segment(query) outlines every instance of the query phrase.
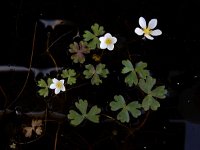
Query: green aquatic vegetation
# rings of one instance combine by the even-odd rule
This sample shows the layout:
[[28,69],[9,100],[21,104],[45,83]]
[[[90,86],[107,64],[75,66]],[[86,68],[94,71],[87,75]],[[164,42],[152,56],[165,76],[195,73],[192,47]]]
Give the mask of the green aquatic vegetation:
[[96,68],[91,64],[89,64],[85,66],[86,70],[84,70],[83,74],[84,74],[86,79],[92,78],[91,80],[91,84],[94,85],[98,85],[103,82],[102,81],[100,78],[101,77],[106,78],[109,73],[109,70],[104,67],[106,67],[105,64],[101,64],[101,63],[97,65]]
[[91,28],[92,32],[88,30],[85,30],[83,35],[84,41],[86,41],[88,43],[88,47],[93,50],[94,49],[99,48],[100,46],[100,41],[98,37],[104,34],[105,33],[104,28],[105,27],[98,25],[100,24],[95,23],[95,24],[91,26]]
[[90,120],[90,121],[95,123],[99,123],[99,114],[101,111],[101,109],[96,106],[96,105],[92,107],[89,111],[90,112],[87,112],[88,106],[88,102],[87,100],[83,100],[81,99],[77,102],[75,102],[75,105],[77,109],[78,109],[80,113],[78,113],[78,112],[74,110],[70,110],[68,115],[67,116],[70,121],[71,124],[75,126],[79,125],[84,119],[86,119]]
[[119,120],[123,123],[126,122],[128,123],[130,120],[129,112],[130,114],[131,112],[131,115],[135,118],[136,118],[141,115],[141,109],[140,111],[141,105],[138,101],[134,101],[130,102],[127,106],[123,96],[121,95],[115,95],[114,97],[114,101],[110,102],[110,106],[112,111],[116,111],[120,109],[122,110],[118,113],[117,118]]
[[52,82],[52,79],[48,78],[47,83],[44,79],[40,79],[38,82],[38,87],[40,87],[40,89],[38,91],[39,95],[45,97],[47,97],[49,93],[49,88]]

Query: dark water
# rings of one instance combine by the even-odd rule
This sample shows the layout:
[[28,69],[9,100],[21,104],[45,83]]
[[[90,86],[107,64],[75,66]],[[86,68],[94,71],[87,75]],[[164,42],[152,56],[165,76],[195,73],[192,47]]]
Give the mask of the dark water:
[[[196,1],[187,0],[176,3],[173,1],[160,1],[152,0],[150,1],[138,0],[132,2],[116,0],[106,1],[65,1],[61,0],[55,1],[24,1],[22,0],[14,1],[9,0],[7,4],[9,14],[6,14],[6,25],[5,29],[7,33],[5,37],[8,44],[1,50],[0,59],[0,138],[0,150],[9,149],[9,145],[14,141],[18,144],[16,149],[24,150],[41,149],[54,150],[56,133],[57,135],[57,150],[71,149],[76,150],[89,149],[87,150],[108,148],[109,149],[152,150],[159,149],[166,150],[170,149],[185,150],[196,150],[200,149],[198,141],[200,134],[200,96],[199,92],[200,88],[200,64],[199,53],[200,45],[198,15],[198,5]],[[49,120],[46,127],[45,135],[38,139],[34,137],[30,139],[25,138],[21,132],[21,125],[30,121],[31,115],[39,116],[43,116],[47,107],[45,100],[36,93],[38,89],[36,84],[39,79],[49,76],[56,76],[56,71],[55,64],[46,52],[48,38],[49,45],[62,36],[49,50],[56,61],[57,66],[60,69],[73,66],[67,52],[69,44],[72,43],[72,39],[78,38],[77,34],[82,34],[85,29],[89,29],[89,27],[96,22],[104,26],[105,30],[116,35],[119,41],[118,48],[126,46],[134,57],[136,62],[141,60],[147,62],[153,76],[158,79],[160,83],[166,85],[168,92],[167,98],[161,101],[161,107],[156,111],[149,114],[145,123],[140,130],[131,134],[123,127],[111,121],[104,120],[99,124],[95,124],[86,122],[77,127],[71,127],[65,118],[70,107],[80,98],[88,99],[92,104],[96,104],[105,110],[110,109],[106,107],[109,100],[113,99],[113,95],[119,93],[136,94],[121,87],[122,83],[117,83],[119,78],[111,77],[107,79],[108,82],[98,87],[91,86],[87,84],[69,91],[66,95],[62,95],[54,99],[50,99],[48,108],[50,112],[56,112],[49,115]],[[154,18],[158,18],[158,27],[162,30],[163,34],[152,41],[143,40],[134,33],[135,27],[138,27],[138,19],[141,15],[148,19]],[[111,68],[112,75],[119,71],[120,60],[126,58],[127,54],[121,50],[119,53],[108,54],[108,57],[104,60]],[[39,19],[62,19],[66,21],[65,25],[56,26],[53,31],[50,26],[46,27]],[[141,121],[145,120],[145,116],[137,120],[133,121],[130,126],[134,126]],[[75,67],[81,67],[76,64]],[[33,46],[34,33],[35,37]],[[127,41],[132,41],[127,44]]]

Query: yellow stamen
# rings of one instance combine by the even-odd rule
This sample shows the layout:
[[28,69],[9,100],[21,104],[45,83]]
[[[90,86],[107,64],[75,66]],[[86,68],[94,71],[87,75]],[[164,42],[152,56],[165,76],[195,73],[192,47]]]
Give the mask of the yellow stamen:
[[105,41],[106,44],[108,45],[112,43],[112,40],[109,38],[108,37]]
[[61,89],[63,85],[61,81],[59,81],[56,83],[56,87],[60,89]]
[[144,28],[146,29],[143,29],[144,34],[151,35],[149,34],[153,31],[149,28]]

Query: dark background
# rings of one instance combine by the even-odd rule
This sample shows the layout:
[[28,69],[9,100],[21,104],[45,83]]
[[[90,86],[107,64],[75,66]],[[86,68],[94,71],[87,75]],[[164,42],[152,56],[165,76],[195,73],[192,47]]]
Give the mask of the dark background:
[[[59,18],[67,20],[67,25],[56,27],[53,34],[56,37],[65,32],[70,32],[69,36],[64,39],[67,43],[64,45],[58,43],[59,51],[53,52],[60,67],[67,60],[62,56],[66,54],[61,49],[66,49],[70,42],[71,37],[75,36],[78,30],[82,33],[82,30],[88,29],[95,21],[106,28],[104,29],[117,36],[121,42],[132,39],[135,41],[127,45],[132,48],[137,60],[142,60],[148,63],[148,68],[152,71],[152,75],[160,80],[168,88],[168,95],[166,99],[162,101],[159,110],[151,114],[142,130],[136,134],[127,147],[138,150],[147,149],[147,150],[160,149],[164,150],[171,149],[183,150],[189,144],[187,140],[193,137],[191,150],[196,150],[200,149],[199,144],[194,142],[199,140],[199,135],[193,135],[193,131],[199,134],[200,110],[200,61],[199,57],[200,43],[199,6],[198,1],[192,0],[184,0],[180,2],[176,2],[171,0],[165,1],[161,1],[153,0],[149,1],[139,0],[129,1],[125,0],[80,1],[76,0],[70,1],[59,0],[41,1],[27,1],[19,0],[13,1],[9,0],[6,6],[8,13],[6,17],[6,45],[1,51],[0,60],[0,66],[21,66],[28,67],[31,54],[33,36],[35,23],[38,22],[38,30],[37,35],[33,61],[33,67],[38,68],[43,68],[54,67],[48,58],[40,56],[45,46],[42,43],[46,37],[45,33],[52,30],[49,28],[45,28],[37,21],[42,18],[49,19],[57,19]],[[85,133],[79,127],[75,132],[80,133],[91,143],[95,143],[94,140],[102,137],[102,143],[96,144],[95,149],[109,148],[116,149],[129,149],[124,146],[122,138],[114,137],[104,138],[103,134],[110,135],[106,130],[112,130],[112,125],[107,124],[93,127],[93,124],[89,126],[91,133]],[[1,87],[8,96],[8,104],[15,98],[27,75],[11,70],[7,72],[0,72],[0,83]],[[155,18],[159,19],[157,28],[162,30],[163,34],[152,41],[143,40],[133,32],[138,25],[138,19],[141,15],[148,20]],[[54,139],[57,126],[52,124],[49,128],[46,136],[40,140],[30,144],[23,145],[18,149],[34,149],[38,148],[53,149]],[[78,142],[77,146],[73,146],[73,142],[80,139],[77,140],[70,128],[61,127],[64,136],[60,139],[58,149],[63,149],[67,148],[76,149],[89,149],[85,143]],[[0,135],[3,140],[0,141],[0,149],[7,149],[10,137],[7,126],[8,124],[12,126],[13,119],[17,121],[16,117],[11,116],[10,118],[2,119],[1,126],[2,133]],[[27,110],[38,105],[42,104],[40,99],[33,102],[29,102],[25,101],[35,89],[28,86],[25,93],[20,103],[14,104],[17,106],[23,103]],[[3,94],[1,93],[0,106],[3,110],[4,101]],[[191,130],[185,130],[190,128],[191,123],[197,124]],[[120,137],[123,137],[123,131],[118,130]],[[115,55],[120,59],[120,55]],[[33,95],[33,99],[38,97]],[[119,127],[115,127],[117,131]],[[69,131],[69,136],[66,135]],[[73,140],[68,140],[69,137]]]

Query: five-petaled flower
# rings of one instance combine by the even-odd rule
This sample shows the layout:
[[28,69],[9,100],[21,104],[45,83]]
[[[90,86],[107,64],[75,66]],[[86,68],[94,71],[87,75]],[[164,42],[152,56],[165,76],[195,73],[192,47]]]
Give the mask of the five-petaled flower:
[[54,82],[50,85],[50,89],[55,89],[55,94],[61,93],[59,92],[61,91],[65,91],[64,80],[62,79],[63,80],[59,80],[55,78],[52,80]]
[[107,48],[109,50],[113,50],[114,49],[114,45],[117,41],[117,38],[112,36],[110,33],[106,33],[104,36],[99,38],[99,39],[101,43],[100,44],[100,48],[102,49],[106,49]]
[[162,34],[162,31],[158,29],[153,30],[157,25],[157,19],[151,19],[148,24],[148,27],[146,21],[143,17],[140,17],[139,20],[139,24],[141,27],[142,28],[137,27],[135,30],[135,33],[141,36],[142,35],[144,34],[144,38],[145,37],[148,39],[152,40],[155,39],[151,36],[158,36]]

